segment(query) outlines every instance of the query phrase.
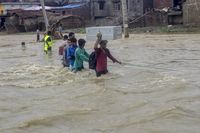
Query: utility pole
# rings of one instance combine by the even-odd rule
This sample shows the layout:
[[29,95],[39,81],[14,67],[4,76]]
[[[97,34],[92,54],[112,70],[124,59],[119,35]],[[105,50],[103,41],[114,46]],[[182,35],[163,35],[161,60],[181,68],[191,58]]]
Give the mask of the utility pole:
[[123,21],[124,35],[125,38],[129,38],[128,24],[128,15],[127,2],[126,0],[121,0],[122,6],[122,11]]
[[49,24],[46,12],[45,7],[44,0],[40,0],[40,3],[42,7],[42,10],[45,23],[46,31],[48,31],[49,25]]

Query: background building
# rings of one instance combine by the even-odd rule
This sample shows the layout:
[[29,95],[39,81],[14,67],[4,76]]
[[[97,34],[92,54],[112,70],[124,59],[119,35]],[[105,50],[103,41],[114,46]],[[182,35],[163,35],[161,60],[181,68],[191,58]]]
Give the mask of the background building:
[[[130,28],[131,27],[140,27],[175,25],[183,25],[200,26],[200,0],[127,0],[128,18]],[[121,0],[45,0],[45,4],[52,7],[46,7],[48,8],[47,12],[53,13],[54,15],[67,16],[71,15],[75,17],[80,17],[84,22],[80,25],[95,26],[99,26],[122,25],[122,9]],[[10,16],[14,14],[7,14],[8,11],[12,11],[12,13],[15,13],[15,10],[21,9],[22,13],[18,13],[20,19],[26,20],[30,19],[26,17],[24,19],[23,12],[26,13],[28,9],[32,10],[28,12],[30,12],[41,12],[41,8],[39,0],[0,0],[0,27],[4,26],[7,17],[12,17]],[[81,19],[72,19],[75,21],[71,21],[71,25],[79,22],[74,22]],[[36,20],[37,16],[32,20]]]
[[[120,25],[122,22],[122,9],[121,0],[91,0],[91,15],[92,19],[96,24],[97,25],[104,25],[102,24],[111,25]],[[144,14],[145,14],[146,10],[152,9],[153,7],[153,0],[127,0],[128,17],[130,21],[136,19]],[[142,19],[135,25],[144,26],[144,18],[142,21]]]
[[184,25],[195,26],[200,26],[200,0],[186,0],[186,1],[183,5],[183,21]]

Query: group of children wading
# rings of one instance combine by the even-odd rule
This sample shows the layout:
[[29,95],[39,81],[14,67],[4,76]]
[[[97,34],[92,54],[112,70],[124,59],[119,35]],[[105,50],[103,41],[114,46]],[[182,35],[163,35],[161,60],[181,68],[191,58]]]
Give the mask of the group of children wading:
[[[121,62],[114,58],[107,47],[108,40],[102,40],[102,34],[100,33],[97,34],[97,39],[94,45],[94,52],[93,52],[90,54],[87,53],[84,47],[85,47],[86,41],[83,39],[79,39],[77,42],[77,40],[74,33],[72,32],[71,31],[68,35],[64,35],[63,38],[64,39],[63,43],[59,48],[59,54],[63,56],[62,61],[62,63],[64,67],[68,67],[70,70],[74,72],[80,71],[85,68],[84,67],[83,63],[84,61],[89,63],[89,68],[95,70],[97,78],[98,77],[99,77],[103,74],[104,74],[108,73],[107,66],[107,57],[113,61],[113,63],[117,63],[121,64]],[[45,39],[45,45],[47,40],[48,41],[50,40],[46,39]],[[78,46],[77,44],[78,42]]]

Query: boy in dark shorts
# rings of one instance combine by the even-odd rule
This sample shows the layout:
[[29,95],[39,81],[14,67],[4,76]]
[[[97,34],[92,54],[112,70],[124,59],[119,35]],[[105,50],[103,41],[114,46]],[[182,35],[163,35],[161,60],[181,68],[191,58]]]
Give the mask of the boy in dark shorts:
[[79,39],[78,42],[79,45],[77,49],[76,48],[75,56],[74,71],[74,72],[81,71],[83,69],[84,69],[83,63],[84,61],[87,62],[89,61],[89,55],[84,48],[86,41],[83,39]]

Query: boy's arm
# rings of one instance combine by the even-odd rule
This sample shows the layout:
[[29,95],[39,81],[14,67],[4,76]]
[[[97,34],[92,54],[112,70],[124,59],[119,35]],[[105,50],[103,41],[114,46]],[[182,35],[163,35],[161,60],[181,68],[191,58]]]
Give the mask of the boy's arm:
[[97,49],[98,48],[99,40],[97,39],[94,45],[94,49]]
[[81,60],[86,61],[88,62],[89,60],[89,58],[83,54],[78,55],[80,56]]
[[89,55],[85,50],[84,55],[89,58]]
[[47,39],[47,42],[51,42],[52,40],[49,36]]
[[94,46],[94,49],[97,49],[98,47],[98,45],[102,39],[102,36],[99,36],[99,38],[98,36]]
[[114,64],[116,61],[117,63],[122,64],[122,63],[112,56],[109,50],[107,49],[106,51],[108,58],[112,60]]
[[86,61],[88,62],[89,60],[89,56],[85,55],[86,51],[85,51],[83,55],[80,51],[77,51],[77,53],[79,56],[81,60]]

